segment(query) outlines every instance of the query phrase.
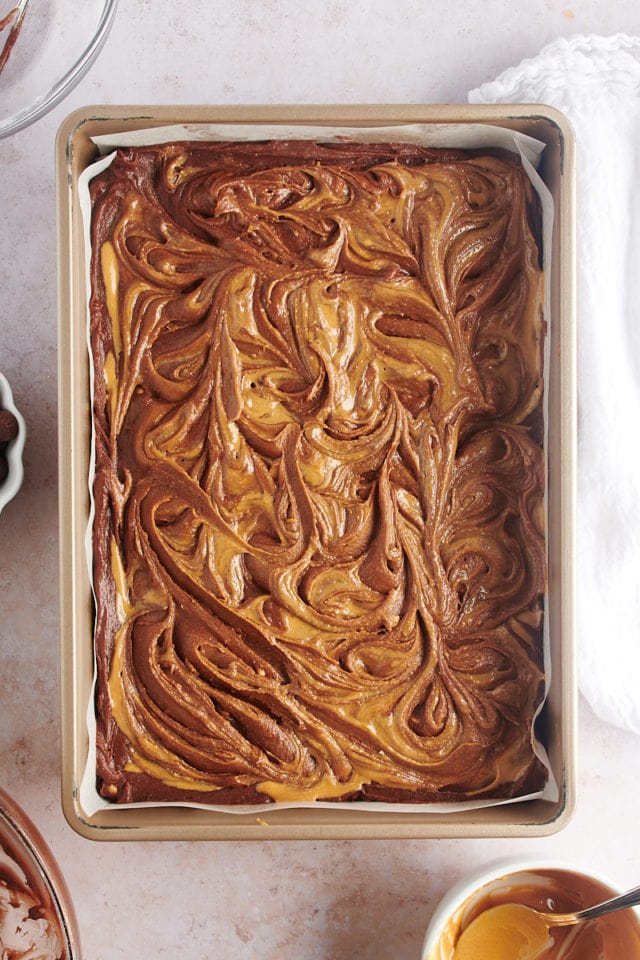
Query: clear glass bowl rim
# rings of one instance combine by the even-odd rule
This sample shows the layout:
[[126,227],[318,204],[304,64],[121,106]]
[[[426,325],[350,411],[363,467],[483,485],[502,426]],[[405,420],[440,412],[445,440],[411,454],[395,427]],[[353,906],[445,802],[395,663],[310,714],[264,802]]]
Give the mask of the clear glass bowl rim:
[[113,21],[118,0],[106,0],[94,35],[80,56],[44,97],[15,114],[6,121],[0,123],[0,139],[10,136],[32,124],[51,110],[67,96],[85,74],[104,45]]
[[24,850],[27,858],[36,866],[40,879],[50,895],[63,936],[64,960],[81,960],[79,935],[76,917],[68,888],[56,860],[40,832],[17,802],[0,787],[0,830],[8,831]]

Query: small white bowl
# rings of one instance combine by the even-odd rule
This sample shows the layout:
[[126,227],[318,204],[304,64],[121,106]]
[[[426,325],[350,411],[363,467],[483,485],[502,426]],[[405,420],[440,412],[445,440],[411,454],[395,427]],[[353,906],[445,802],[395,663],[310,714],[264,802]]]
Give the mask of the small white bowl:
[[[462,925],[472,909],[492,891],[504,890],[512,882],[517,889],[519,877],[540,871],[555,871],[572,874],[587,881],[592,881],[606,888],[602,900],[621,892],[618,886],[601,873],[574,863],[544,859],[509,858],[497,861],[481,868],[453,885],[439,903],[430,920],[422,949],[421,960],[452,960],[455,944]],[[638,911],[634,911],[636,915],[640,922]]]
[[11,388],[5,376],[0,372],[0,409],[5,409],[14,415],[18,424],[18,434],[8,445],[4,453],[7,459],[8,471],[4,481],[0,482],[0,513],[9,502],[17,493],[21,486],[23,479],[23,452],[26,436],[26,425],[24,419],[15,406]]

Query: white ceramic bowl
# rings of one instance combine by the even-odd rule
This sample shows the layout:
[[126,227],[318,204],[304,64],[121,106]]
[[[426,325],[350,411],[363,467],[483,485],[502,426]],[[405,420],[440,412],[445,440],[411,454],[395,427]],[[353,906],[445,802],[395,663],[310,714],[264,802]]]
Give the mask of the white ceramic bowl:
[[7,459],[8,471],[4,481],[0,482],[0,512],[17,493],[23,481],[23,463],[22,458],[26,434],[26,427],[24,419],[15,406],[10,385],[4,375],[0,372],[0,409],[9,410],[15,417],[18,424],[18,435],[8,444],[5,454]]
[[[483,900],[493,890],[498,890],[511,883],[518,887],[518,878],[539,871],[553,871],[566,872],[602,885],[607,891],[602,899],[622,891],[619,886],[598,871],[575,863],[543,859],[510,858],[497,861],[479,869],[457,882],[444,896],[434,911],[426,933],[420,960],[451,960],[454,945],[453,941],[466,915],[479,900]],[[636,916],[640,920],[637,909]]]

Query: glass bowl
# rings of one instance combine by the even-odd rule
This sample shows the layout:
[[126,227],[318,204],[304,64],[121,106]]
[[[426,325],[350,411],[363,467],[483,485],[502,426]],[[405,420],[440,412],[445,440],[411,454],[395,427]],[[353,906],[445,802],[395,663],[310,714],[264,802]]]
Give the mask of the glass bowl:
[[[39,119],[68,95],[90,67],[104,44],[114,17],[117,0],[29,0],[20,29],[0,76],[0,139],[13,134]],[[17,4],[18,0],[0,0],[0,23]],[[0,51],[8,35],[11,26],[7,26],[0,34]]]
[[[596,904],[622,891],[610,880],[597,871],[570,863],[544,859],[517,859],[513,858],[489,865],[462,879],[447,892],[435,910],[428,927],[420,960],[453,960],[456,944],[462,930],[481,912],[500,903],[522,903],[542,910],[568,912]],[[640,960],[640,916],[636,910],[628,909],[573,926],[551,928],[554,944],[541,955],[547,960],[618,960]],[[488,944],[486,956],[497,956],[500,951],[499,943]]]
[[7,956],[18,960],[22,957],[37,957],[43,960],[80,960],[80,948],[77,922],[68,889],[58,866],[43,837],[18,804],[0,787],[0,946]]
[[0,514],[6,505],[16,494],[20,488],[23,478],[23,466],[22,457],[26,434],[25,421],[15,406],[10,386],[4,375],[0,372],[0,411],[5,410],[13,415],[17,423],[17,435],[0,451],[0,455],[6,463],[0,464]]

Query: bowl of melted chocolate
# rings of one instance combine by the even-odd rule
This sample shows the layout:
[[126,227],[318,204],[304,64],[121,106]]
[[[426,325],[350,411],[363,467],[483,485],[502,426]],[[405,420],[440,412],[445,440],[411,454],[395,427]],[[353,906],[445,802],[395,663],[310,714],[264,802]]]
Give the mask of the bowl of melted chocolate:
[[15,405],[11,388],[5,376],[0,373],[0,512],[19,491],[23,478],[23,469],[22,456],[26,434],[25,422]]
[[[421,960],[458,960],[457,948],[463,933],[482,914],[500,905],[522,905],[541,911],[565,913],[584,909],[607,899],[620,892],[616,884],[595,871],[565,863],[535,860],[502,862],[486,867],[456,884],[444,897],[436,909],[427,930]],[[570,926],[550,927],[547,942],[532,952],[523,931],[522,956],[534,960],[640,960],[640,915],[635,908],[621,911]],[[476,960],[499,960],[504,956],[512,957],[513,942],[506,943],[508,933],[503,923],[483,924],[487,942],[476,945]]]
[[12,960],[80,960],[80,950],[76,919],[68,890],[59,868],[43,837],[20,806],[0,788],[0,945],[2,957]]

